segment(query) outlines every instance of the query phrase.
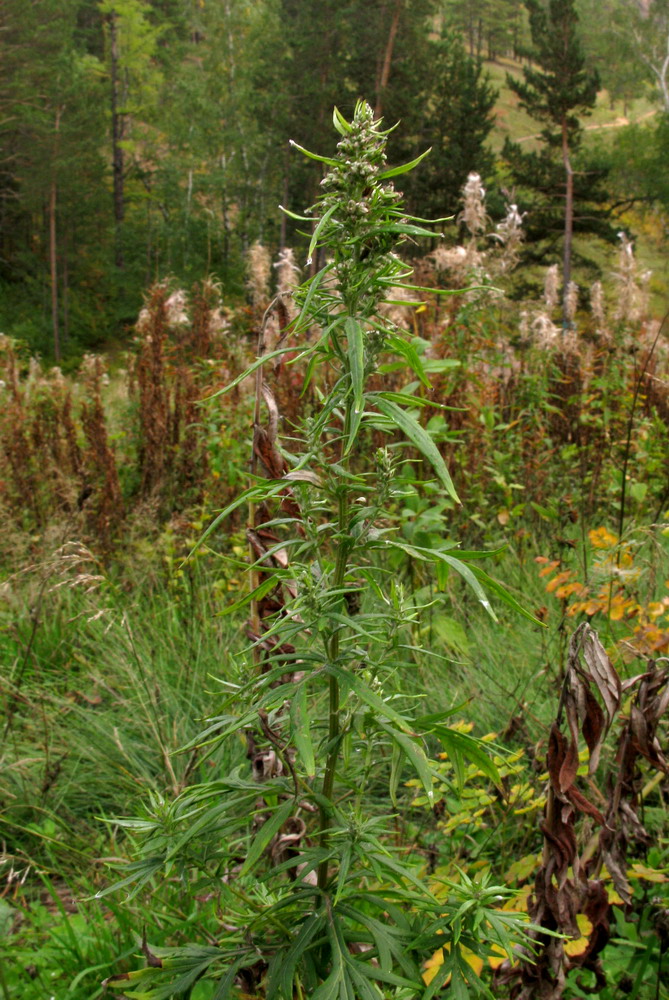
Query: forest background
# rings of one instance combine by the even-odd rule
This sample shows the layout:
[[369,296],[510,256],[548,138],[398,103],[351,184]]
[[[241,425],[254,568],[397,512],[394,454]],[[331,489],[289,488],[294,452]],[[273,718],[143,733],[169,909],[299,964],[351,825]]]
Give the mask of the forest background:
[[[668,0],[153,0],[0,0],[0,507],[5,539],[0,561],[0,999],[233,998],[473,996],[665,1000],[669,921],[666,729],[669,629],[669,345],[666,334],[669,117]],[[406,206],[360,243],[352,273],[376,287],[373,309],[354,281],[339,302],[323,275],[353,247],[329,233],[333,168],[361,97],[385,123],[388,165]],[[306,648],[324,634],[324,659],[351,656],[326,698],[285,665],[295,653],[290,621],[308,621]],[[320,913],[301,908],[296,856],[343,915],[328,939]],[[353,225],[374,188],[354,185],[350,156],[346,217]],[[522,914],[536,921],[534,966],[518,962]],[[420,924],[433,904],[445,923]],[[291,814],[292,781],[306,791]],[[347,570],[341,547],[363,553]]]
[[[10,2],[2,5],[0,246],[1,328],[39,352],[77,357],[84,350],[122,343],[140,311],[143,290],[168,274],[187,286],[211,272],[222,280],[227,296],[244,295],[243,256],[257,239],[271,251],[301,243],[293,222],[276,210],[279,203],[298,213],[316,198],[319,169],[290,155],[289,139],[326,153],[334,149],[329,119],[335,102],[347,112],[362,93],[389,122],[403,122],[390,146],[391,157],[409,159],[431,146],[432,154],[405,187],[408,210],[436,217],[453,214],[468,172],[477,171],[490,191],[489,211],[498,219],[503,215],[503,189],[514,189],[521,212],[537,204],[527,189],[529,164],[516,176],[505,138],[520,139],[528,151],[541,128],[521,110],[506,84],[506,72],[518,79],[530,39],[527,13],[521,0],[390,3],[153,3]],[[595,200],[614,212],[609,225],[588,223],[599,235],[614,241],[624,209],[664,205],[668,197],[663,166],[666,138],[665,4],[658,0],[647,17],[643,2],[576,3],[581,22],[580,37],[588,69],[599,71],[601,90],[590,131],[578,173],[588,180],[590,209]],[[550,222],[529,212],[532,241],[555,238]],[[660,223],[654,214],[649,245],[657,251]],[[641,131],[622,127],[629,112]]]

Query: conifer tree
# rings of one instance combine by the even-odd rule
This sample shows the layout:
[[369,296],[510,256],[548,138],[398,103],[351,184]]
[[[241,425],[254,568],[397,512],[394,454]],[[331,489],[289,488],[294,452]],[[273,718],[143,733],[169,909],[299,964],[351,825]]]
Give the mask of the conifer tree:
[[401,151],[401,156],[407,159],[430,147],[431,151],[419,172],[408,177],[404,184],[408,204],[412,212],[437,218],[455,213],[458,207],[461,188],[472,170],[484,177],[492,173],[494,158],[486,143],[494,125],[493,109],[498,95],[480,61],[467,54],[462,38],[444,33],[441,38],[430,42],[430,65],[429,88],[424,94],[417,125],[415,144]]
[[[162,79],[155,58],[161,30],[150,21],[151,7],[142,0],[100,0],[99,8],[108,30],[109,78],[110,85],[113,200],[113,212],[115,228],[115,266],[120,273],[126,265],[124,244],[126,240],[125,227],[128,200],[127,181],[131,165],[137,173],[137,139],[135,128],[138,121],[146,125],[158,100]],[[118,282],[122,291],[126,278]]]
[[35,346],[59,359],[73,319],[92,306],[91,275],[98,262],[93,251],[86,261],[79,248],[97,222],[105,167],[100,150],[101,114],[98,60],[82,49],[78,32],[81,0],[6,0],[0,6],[0,258],[0,324],[9,331],[13,322],[35,339]]
[[533,63],[523,69],[523,81],[507,75],[508,86],[518,95],[520,105],[537,121],[543,125],[541,136],[544,146],[541,154],[525,153],[518,144],[507,140],[504,151],[516,182],[541,193],[551,202],[548,215],[554,214],[556,205],[561,205],[563,240],[563,278],[565,293],[571,277],[572,237],[574,226],[575,178],[573,158],[580,145],[582,132],[580,117],[589,113],[595,104],[599,83],[598,74],[586,68],[578,34],[578,18],[574,0],[526,0],[532,40],[531,56]]

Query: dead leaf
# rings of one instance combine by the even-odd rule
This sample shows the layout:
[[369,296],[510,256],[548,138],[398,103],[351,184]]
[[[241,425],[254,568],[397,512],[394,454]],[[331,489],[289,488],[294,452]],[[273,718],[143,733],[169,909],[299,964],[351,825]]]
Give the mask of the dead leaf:
[[621,695],[621,681],[595,631],[587,622],[575,632],[573,639],[581,632],[582,636],[582,650],[585,661],[589,669],[591,678],[595,683],[604,703],[608,718],[607,729],[611,724],[619,710]]

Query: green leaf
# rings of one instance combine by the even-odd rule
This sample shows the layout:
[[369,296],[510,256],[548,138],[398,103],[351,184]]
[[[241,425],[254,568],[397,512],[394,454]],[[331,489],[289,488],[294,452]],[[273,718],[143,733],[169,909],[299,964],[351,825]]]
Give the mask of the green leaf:
[[331,973],[327,978],[312,994],[310,1000],[347,1000],[349,993],[347,979],[343,959],[343,949],[338,936],[336,928],[333,924],[336,918],[331,912],[329,916],[328,937],[331,945],[332,967]]
[[471,586],[480,602],[493,620],[497,623],[497,618],[484,590],[475,573],[473,568],[471,568],[459,559],[440,549],[429,549],[404,543],[397,540],[389,540],[385,543],[392,547],[399,548],[414,558],[434,563],[440,560],[452,567]]
[[[229,392],[257,370],[260,367],[269,361],[288,352],[294,352],[296,349],[294,345],[290,347],[284,347],[258,357],[251,365],[224,387],[199,401],[200,405],[206,404]],[[308,352],[312,348],[307,348]]]
[[498,622],[497,617],[491,605],[487,595],[473,569],[461,560],[444,552],[437,550],[433,550],[435,558],[442,560],[452,567],[470,586],[474,591],[479,601],[494,622]]
[[[416,981],[401,977],[389,971],[382,968],[378,968],[370,964],[359,960],[357,964],[359,971],[367,978],[405,988],[409,988],[416,991],[418,985]],[[375,1000],[379,1000],[378,994]]]
[[162,867],[166,858],[162,856],[145,858],[141,861],[124,866],[126,870],[132,870],[132,874],[96,893],[94,898],[99,899],[135,883],[134,887],[127,897],[128,900],[132,899],[140,890]]
[[393,334],[387,338],[386,343],[387,348],[397,354],[404,358],[411,369],[425,387],[430,389],[431,385],[429,381],[421,358],[414,344],[397,335]]
[[648,484],[641,482],[633,482],[630,487],[630,494],[635,501],[641,503],[645,499],[648,489]]
[[294,801],[290,799],[280,805],[270,819],[263,824],[252,843],[247,856],[240,870],[240,876],[247,874],[261,856],[273,837],[280,829],[294,810]]
[[[151,1000],[170,1000],[175,996],[184,995],[188,990],[213,963],[226,957],[222,950],[211,947],[188,947],[183,949],[173,950],[170,956],[165,958],[163,962],[164,967],[172,972],[169,982],[161,985],[150,993]],[[144,994],[133,994],[137,997],[144,997]],[[181,973],[175,978],[174,973]]]
[[308,714],[306,685],[303,681],[298,687],[290,706],[291,736],[309,778],[315,776],[315,767],[314,752],[310,732],[310,719]]
[[369,852],[368,857],[370,862],[374,862],[382,869],[386,869],[391,871],[401,879],[405,879],[413,884],[419,891],[420,895],[423,899],[427,898],[434,900],[434,896],[429,890],[425,882],[417,876],[410,869],[384,854],[378,854]]
[[425,790],[430,806],[434,803],[432,772],[426,755],[422,748],[415,743],[406,733],[400,732],[378,720],[377,724],[383,729],[400,748],[403,753],[415,770]]
[[436,358],[431,359],[425,359],[424,368],[426,372],[434,374],[439,374],[457,367],[461,367],[461,363],[458,359],[446,358],[442,359]]
[[425,237],[435,239],[442,237],[443,234],[434,232],[419,226],[401,223],[399,224],[390,224],[383,228],[387,231],[405,235],[409,235],[415,237]]
[[458,784],[461,788],[464,781],[464,773],[461,762],[461,757],[465,758],[475,765],[498,786],[500,785],[500,776],[497,768],[490,756],[486,744],[472,736],[447,726],[437,725],[432,726],[431,731],[441,742],[445,751],[454,767]]
[[282,205],[279,205],[279,210],[287,216],[297,221],[304,222],[313,222],[313,218],[307,216],[303,216],[295,213],[289,210]]
[[405,212],[399,209],[392,209],[389,213],[392,217],[404,219],[408,221],[426,225],[434,225],[453,220],[454,216],[443,217],[432,219],[425,218],[409,215]]
[[402,165],[386,170],[379,174],[379,180],[383,181],[390,178],[395,177],[413,170],[423,159],[428,156],[431,151],[431,147],[425,151],[413,160]]
[[255,960],[255,956],[242,955],[229,967],[225,975],[219,982],[216,990],[211,999],[212,1000],[229,1000],[237,974],[242,967],[250,965]]
[[336,130],[343,136],[350,133],[353,130],[350,124],[341,113],[336,106],[333,109],[333,124]]
[[[310,307],[317,290],[322,282],[325,276],[332,268],[334,264],[327,264],[308,282],[306,295],[299,315],[294,324],[295,331],[300,330],[309,325],[314,321],[310,314]],[[301,352],[298,358],[294,359],[293,363],[305,356],[305,354],[310,352],[320,346],[322,338],[312,346]],[[303,323],[303,317],[309,317],[308,322]]]
[[388,972],[392,970],[392,956],[403,946],[398,944],[398,936],[394,928],[389,928],[362,911],[351,906],[342,906],[340,910],[341,914],[366,927],[374,939],[381,968]]
[[462,559],[479,559],[489,555],[495,555],[505,549],[486,551],[458,551],[459,559],[439,549],[427,549],[394,540],[387,540],[386,544],[404,551],[413,557],[430,562],[441,560],[452,566],[469,584],[475,592],[479,600],[494,621],[498,620],[485,592],[483,585],[498,596],[509,607],[534,623],[543,627],[548,627],[528,611],[507,591],[505,587],[486,573],[478,565],[468,566]]
[[377,396],[375,399],[378,409],[395,423],[397,427],[405,433],[407,437],[430,462],[449,495],[458,503],[460,502],[443,458],[433,440],[415,418],[391,401]]
[[317,245],[319,237],[336,210],[341,206],[336,203],[331,206],[326,211],[319,220],[315,228],[311,238],[308,250],[308,262],[310,262]]
[[362,419],[364,411],[364,336],[362,327],[353,317],[347,317],[345,323],[345,330],[348,342],[348,357],[353,395],[353,412],[351,417],[348,438],[345,447],[345,454],[349,451],[356,438]]
[[422,996],[422,1000],[431,1000],[444,985],[450,974],[452,974],[453,964],[453,956],[444,949],[443,953],[444,959],[443,963],[439,968],[435,976]]
[[548,628],[547,624],[536,618],[533,614],[523,607],[515,597],[501,584],[486,573],[479,566],[472,566],[471,569],[478,579],[491,591],[496,594],[503,603],[516,612],[542,628]]
[[466,550],[458,549],[458,557],[466,561],[484,559],[491,557],[495,557],[502,554],[507,551],[508,547],[507,545],[503,545],[498,548],[487,550]]
[[187,831],[171,846],[165,858],[166,862],[178,856],[184,845],[189,842],[203,830],[213,826],[221,816],[238,806],[242,805],[246,808],[252,804],[253,799],[247,794],[233,796],[228,793],[223,795],[223,801],[219,802],[208,810],[201,813],[198,819],[193,822],[189,822]]
[[330,166],[336,167],[340,165],[337,160],[314,153],[303,147],[291,139],[289,142],[291,146],[299,151],[304,155],[313,160],[324,163]]
[[391,279],[379,278],[379,283],[391,286],[393,288],[402,288],[407,290],[418,291],[432,295],[442,295],[446,296],[461,295],[467,291],[474,290],[479,286],[475,286],[463,289],[450,289],[434,287],[432,288],[407,283]]
[[355,991],[355,1000],[380,1000],[380,994],[365,977],[362,972],[363,962],[355,959],[352,956],[345,954],[344,959],[351,979],[356,988]]
[[283,574],[277,574],[272,573],[266,580],[262,581],[260,585],[248,593],[238,600],[227,606],[217,613],[217,617],[223,617],[234,613],[253,601],[259,601],[279,584],[280,578]]
[[530,501],[530,505],[534,511],[540,515],[543,519],[554,521],[558,519],[557,511],[544,507],[533,501]]
[[[440,410],[447,410],[451,408],[435,401],[412,395],[406,388],[401,392],[384,391],[377,394],[382,397],[403,406],[411,406],[421,408],[434,408]],[[418,387],[418,382],[413,382],[411,386]]]
[[388,705],[366,685],[360,676],[351,670],[342,668],[335,664],[329,663],[326,667],[327,672],[334,675],[344,685],[352,689],[356,695],[379,715],[393,722],[402,730],[406,732],[411,732],[408,721]]
[[401,773],[402,754],[399,746],[396,742],[392,749],[391,768],[389,783],[389,793],[392,805],[395,809],[397,806],[397,790]]
[[270,968],[269,981],[267,991],[267,1000],[273,1000],[281,996],[288,997],[293,996],[294,978],[295,970],[302,956],[308,948],[316,933],[321,929],[324,922],[324,910],[309,916],[303,924],[290,947],[284,956],[278,955],[272,964],[276,963],[276,968]]
[[436,713],[431,713],[416,717],[414,721],[416,728],[422,731],[426,731],[430,727],[456,715],[469,704],[470,699],[467,699],[450,708]]
[[462,624],[448,615],[436,614],[424,631],[434,632],[444,644],[459,654],[465,655],[469,652],[471,643]]
[[258,499],[269,499],[286,488],[286,482],[282,480],[266,480],[249,488],[240,494],[225,508],[220,512],[198,540],[188,555],[185,561],[191,558],[218,526],[224,520],[235,510],[249,500]]

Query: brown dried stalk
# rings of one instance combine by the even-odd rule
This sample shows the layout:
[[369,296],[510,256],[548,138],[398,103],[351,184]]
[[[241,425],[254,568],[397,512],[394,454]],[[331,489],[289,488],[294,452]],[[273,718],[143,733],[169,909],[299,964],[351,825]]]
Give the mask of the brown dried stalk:
[[[538,929],[531,934],[537,948],[533,960],[514,966],[507,962],[498,972],[499,981],[511,985],[511,996],[524,1000],[561,1000],[569,970],[586,969],[595,974],[597,991],[607,982],[600,957],[608,941],[611,907],[602,871],[605,865],[615,888],[629,911],[633,899],[625,872],[629,847],[647,846],[650,840],[638,817],[640,794],[638,763],[642,757],[662,772],[669,773],[657,736],[657,725],[669,706],[669,669],[659,670],[651,660],[645,673],[622,682],[594,630],[585,622],[572,635],[566,672],[556,719],[551,728],[547,756],[549,783],[545,816],[541,827],[544,837],[543,862],[536,876],[529,909],[529,917]],[[604,739],[618,717],[623,693],[635,690],[634,702],[624,722],[616,758],[616,772],[607,794],[593,784]],[[576,783],[582,739],[589,754],[588,783],[602,804],[602,809],[585,796]],[[576,826],[585,816],[600,826],[594,845],[579,847]],[[566,949],[565,935],[578,943]]]

